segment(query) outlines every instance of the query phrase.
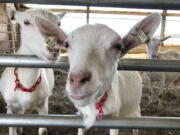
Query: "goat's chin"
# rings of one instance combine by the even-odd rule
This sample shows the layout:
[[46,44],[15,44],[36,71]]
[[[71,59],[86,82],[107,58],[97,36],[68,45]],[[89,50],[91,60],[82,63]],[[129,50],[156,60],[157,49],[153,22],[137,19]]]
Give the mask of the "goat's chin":
[[82,100],[75,100],[71,98],[71,100],[75,106],[79,107],[83,107],[88,105],[89,104],[89,100],[87,98]]
[[98,101],[101,96],[102,98],[103,93],[104,95],[105,90],[103,87],[102,89],[98,87],[99,88],[89,94],[81,96],[76,96],[68,94],[68,95],[70,99],[74,104],[75,106],[80,107],[84,107],[90,104],[96,104]]
[[87,106],[89,103],[90,105],[90,103],[92,99],[93,95],[87,95],[83,97],[74,96],[70,96],[69,94],[70,101],[71,100],[75,106],[82,107]]
[[46,53],[42,53],[41,57],[40,55],[39,57],[46,61],[48,63],[54,64],[55,63],[59,60],[59,57],[54,57],[47,55],[44,54]]
[[46,57],[45,61],[52,64],[56,63],[58,60],[58,58],[56,58]]

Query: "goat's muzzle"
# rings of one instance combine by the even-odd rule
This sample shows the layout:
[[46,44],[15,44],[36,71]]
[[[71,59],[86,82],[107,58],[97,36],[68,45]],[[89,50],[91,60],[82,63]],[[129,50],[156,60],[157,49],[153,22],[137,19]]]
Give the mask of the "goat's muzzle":
[[70,73],[69,78],[70,84],[73,90],[74,91],[78,91],[79,88],[82,88],[80,87],[84,85],[89,82],[90,82],[91,78],[91,73],[89,72],[84,72],[76,74],[74,73]]

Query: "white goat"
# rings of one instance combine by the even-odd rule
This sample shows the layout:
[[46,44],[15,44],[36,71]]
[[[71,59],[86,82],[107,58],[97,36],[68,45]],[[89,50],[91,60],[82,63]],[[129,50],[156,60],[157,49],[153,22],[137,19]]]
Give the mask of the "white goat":
[[[28,111],[32,111],[36,110],[40,114],[48,114],[48,98],[51,93],[54,86],[54,74],[52,69],[32,68],[6,68],[2,75],[0,82],[0,90],[3,97],[7,105],[7,113],[10,114],[16,113],[19,114],[23,114]],[[31,9],[24,12],[20,12],[8,9],[8,14],[11,19],[15,19],[16,22],[20,24],[21,28],[21,44],[17,54],[35,55],[49,62],[53,62],[58,59],[60,48],[61,41],[57,40],[57,42],[53,42],[47,43],[45,39],[50,37],[56,40],[59,35],[57,35],[61,29],[58,29],[58,25],[59,21],[64,14],[58,16],[53,14],[47,10],[39,9]],[[38,20],[38,16],[46,19],[54,23],[54,29],[42,22]],[[17,129],[10,127],[9,130],[9,135],[17,135]],[[45,128],[39,128],[39,135],[47,135],[47,129]],[[61,36],[67,37],[61,31]],[[53,46],[52,47],[52,43],[58,43]],[[22,133],[22,128],[19,132]]]
[[[162,107],[161,99],[163,98],[163,88],[166,87],[166,91],[168,90],[170,83],[171,83],[178,80],[178,78],[180,75],[180,73],[176,72],[147,72],[147,74],[149,77],[149,83],[150,95],[150,99],[149,101],[150,103],[153,102],[153,97],[154,99],[153,92],[153,87],[152,82],[156,81],[160,82],[160,89],[158,95],[158,99],[157,99],[159,108],[160,107],[161,109]],[[165,37],[164,39],[160,39],[152,38],[148,44],[147,44],[146,48],[147,54],[149,59],[154,59],[171,60],[180,60],[180,52],[175,51],[177,50],[173,50],[159,51],[158,53],[159,48],[163,41],[164,41],[171,37]]]
[[[78,109],[84,116],[84,124],[86,128],[91,127],[94,123],[96,119],[98,115],[98,119],[102,119],[103,115],[112,114],[110,115],[121,117],[127,116],[134,117],[140,117],[140,103],[142,92],[142,81],[140,76],[138,72],[132,71],[116,71],[117,67],[119,58],[123,56],[132,48],[136,47],[136,46],[145,42],[150,39],[161,21],[161,17],[158,13],[154,13],[141,21],[133,27],[127,35],[122,39],[116,32],[105,25],[101,24],[91,25],[86,25],[81,27],[77,29],[67,36],[67,38],[64,43],[64,46],[67,47],[70,66],[66,87],[66,92],[70,99]],[[110,129],[110,135],[118,135],[118,130],[114,129]],[[84,135],[84,130],[79,128],[78,135]],[[48,24],[51,25],[51,23],[44,19],[39,19]],[[61,37],[58,39],[62,41]]]

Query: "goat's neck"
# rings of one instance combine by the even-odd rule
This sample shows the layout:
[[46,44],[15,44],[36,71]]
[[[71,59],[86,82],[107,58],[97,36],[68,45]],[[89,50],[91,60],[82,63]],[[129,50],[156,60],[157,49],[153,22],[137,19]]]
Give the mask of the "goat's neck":
[[[117,105],[116,100],[118,96],[117,93],[114,92],[119,90],[113,90],[113,89],[118,87],[119,83],[118,82],[118,75],[116,72],[115,75],[114,75],[112,84],[110,88],[107,92],[108,94],[107,100],[105,101],[103,105],[103,109],[104,115],[114,114],[113,110],[113,106],[116,102]],[[92,103],[88,105],[87,106],[78,108],[83,114],[85,116],[84,118],[85,126],[89,127],[93,125],[96,119],[96,118],[98,111],[96,109],[96,103]],[[119,100],[118,103],[120,103]],[[114,97],[115,94],[116,96]]]
[[22,46],[22,44],[17,52],[17,54],[24,55],[34,55],[30,49],[25,46]]
[[33,85],[36,81],[40,75],[42,71],[41,70],[40,68],[18,68],[18,76],[20,81],[24,86],[29,87]]
[[[30,82],[34,82],[34,80],[36,80],[40,74],[41,70],[41,68],[18,68],[18,75],[20,79],[20,80],[24,81],[22,80]],[[34,55],[29,48],[28,49],[25,45],[21,45],[18,51],[17,50],[17,54],[24,55]]]

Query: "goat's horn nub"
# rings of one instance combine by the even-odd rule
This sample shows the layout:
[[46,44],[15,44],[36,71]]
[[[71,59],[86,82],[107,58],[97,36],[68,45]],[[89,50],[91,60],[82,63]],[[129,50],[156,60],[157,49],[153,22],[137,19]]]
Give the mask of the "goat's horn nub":
[[170,36],[166,37],[162,39],[161,38],[161,42],[162,42],[172,37]]

